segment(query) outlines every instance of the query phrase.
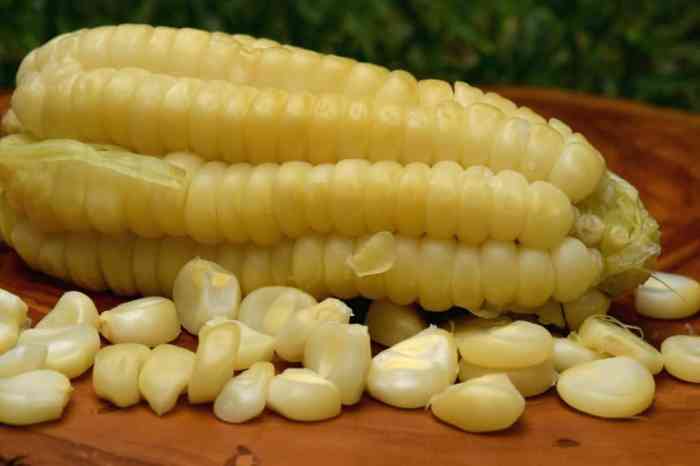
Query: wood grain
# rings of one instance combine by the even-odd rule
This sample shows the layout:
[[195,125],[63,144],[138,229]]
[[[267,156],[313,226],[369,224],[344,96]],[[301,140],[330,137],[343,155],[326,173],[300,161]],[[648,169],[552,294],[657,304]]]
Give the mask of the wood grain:
[[[657,378],[657,400],[639,420],[607,421],[584,416],[564,406],[552,392],[529,400],[525,417],[506,432],[488,435],[468,435],[441,423],[422,410],[395,410],[367,398],[335,420],[312,424],[293,423],[269,412],[247,425],[235,426],[218,422],[212,415],[210,406],[190,407],[183,402],[162,420],[142,405],[119,411],[94,397],[89,374],[74,381],[75,393],[62,421],[26,428],[0,427],[0,465],[9,464],[46,465],[214,465],[221,466],[268,465],[428,465],[580,465],[694,465],[700,438],[700,387],[682,383],[663,374]],[[499,89],[503,94],[548,116],[556,116],[585,134],[605,154],[610,167],[637,186],[646,204],[663,226],[661,268],[700,277],[700,117],[631,103],[555,91],[532,89]],[[29,303],[34,320],[46,313],[68,286],[28,270],[10,250],[0,249],[0,286],[17,293]],[[668,334],[700,331],[700,318],[669,323],[637,318],[627,300],[614,304],[614,312],[642,326],[656,344]],[[93,294],[100,309],[107,309],[120,301],[110,294]],[[179,342],[192,348],[194,341],[190,336],[182,336]]]

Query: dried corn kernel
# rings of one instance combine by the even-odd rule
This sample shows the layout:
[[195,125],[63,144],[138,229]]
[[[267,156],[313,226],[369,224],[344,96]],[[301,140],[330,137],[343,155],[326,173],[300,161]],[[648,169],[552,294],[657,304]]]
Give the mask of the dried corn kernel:
[[676,274],[657,272],[635,291],[635,306],[637,311],[644,316],[661,319],[677,319],[690,317],[700,310],[700,283],[691,278]]
[[0,378],[7,377],[11,377],[23,373],[41,369],[43,368],[46,360],[47,353],[47,349],[45,345],[37,344],[22,344],[14,347],[0,356]]
[[310,334],[305,345],[303,361],[304,367],[311,369],[334,384],[340,390],[342,405],[353,405],[360,401],[366,384],[367,375],[372,357],[369,335],[365,326],[357,324],[347,324],[331,321],[326,321],[317,326]]
[[367,388],[370,395],[386,404],[402,408],[416,408],[426,406],[431,398],[442,391],[454,382],[458,372],[457,359],[457,350],[454,339],[450,333],[435,327],[430,327],[417,334],[381,352],[373,358],[367,378]]
[[625,356],[635,359],[641,363],[654,375],[661,371],[664,363],[661,353],[642,338],[614,319],[603,316],[593,315],[585,320],[579,329],[578,333],[581,343],[597,352],[610,354],[614,356]]
[[45,345],[47,349],[47,355],[45,363],[45,368],[59,372],[71,379],[79,376],[89,369],[93,364],[95,356],[100,348],[100,339],[97,330],[91,325],[82,324],[56,328],[31,329],[23,331],[19,337],[17,344],[36,344]]
[[240,343],[240,328],[235,322],[223,320],[212,325],[206,325],[200,330],[199,339],[194,365],[190,382],[188,386],[188,398],[191,403],[200,403],[214,401],[227,381],[232,377]]
[[270,408],[279,414],[289,419],[297,421],[319,421],[333,418],[341,413],[341,394],[334,384],[308,369],[289,368],[273,378],[269,383],[267,404]]
[[135,343],[121,343],[102,348],[96,355],[92,374],[93,386],[97,396],[107,400],[119,407],[123,408],[137,404],[141,398],[139,387],[139,375],[144,364],[150,355],[151,351],[146,345]]
[[236,277],[231,273],[217,264],[196,257],[183,266],[176,277],[173,288],[173,299],[184,328],[193,335],[197,335],[203,324],[212,318],[221,317],[234,320],[237,316],[241,297],[240,285]]
[[320,303],[296,312],[288,319],[277,335],[275,345],[275,352],[283,359],[290,362],[298,362],[303,360],[305,347],[307,340],[313,331],[323,322],[329,322],[348,323],[353,311],[343,302],[334,298],[328,298]]
[[231,423],[242,423],[259,416],[265,408],[267,400],[269,385],[275,374],[275,369],[272,363],[266,361],[253,363],[247,370],[229,380],[216,398],[213,409],[217,418],[223,421]]
[[70,398],[72,389],[70,382],[66,376],[53,370],[36,370],[11,377],[0,378],[0,424],[17,425],[29,425],[59,419]]
[[139,391],[155,413],[160,416],[173,409],[180,395],[186,390],[191,378],[195,361],[195,354],[184,348],[168,344],[162,344],[153,349],[149,357],[143,365],[139,377]]
[[561,398],[569,405],[578,410],[594,416],[609,418],[621,418],[634,416],[641,413],[649,407],[653,401],[655,389],[654,379],[646,368],[636,360],[628,357],[623,356],[598,360],[581,364],[566,370],[560,375],[557,385],[557,390]]
[[94,303],[90,297],[83,293],[78,291],[70,291],[63,294],[52,310],[37,323],[35,328],[54,328],[72,325],[85,324],[97,327],[98,323],[98,313]]
[[687,382],[700,383],[700,336],[675,335],[664,340],[661,346],[661,351],[664,361],[664,366],[667,372],[679,379]]
[[525,400],[505,374],[491,374],[471,379],[465,382],[451,386],[431,398],[430,403],[431,412],[439,419],[468,432],[490,432],[506,429],[515,423],[523,413],[525,408]]
[[101,334],[112,343],[138,343],[153,347],[175,340],[181,332],[180,322],[173,301],[159,297],[147,297],[124,303],[110,310],[103,312],[99,317],[99,325]]
[[385,300],[375,300],[370,305],[368,310],[366,323],[372,340],[385,346],[392,346],[399,342],[411,337],[415,335],[427,327],[427,325],[420,316],[414,306],[404,306],[392,303]]

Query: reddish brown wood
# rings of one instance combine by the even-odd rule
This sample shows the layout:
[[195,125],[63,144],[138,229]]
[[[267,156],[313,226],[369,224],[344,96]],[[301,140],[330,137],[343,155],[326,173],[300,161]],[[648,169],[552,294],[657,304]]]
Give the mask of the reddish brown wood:
[[[557,465],[693,465],[700,436],[700,386],[682,383],[664,375],[659,376],[656,404],[639,419],[626,421],[606,421],[579,414],[564,406],[552,392],[529,400],[525,417],[508,431],[490,435],[469,435],[440,423],[423,410],[403,411],[390,408],[367,398],[332,421],[306,425],[285,420],[269,412],[247,425],[235,426],[218,422],[211,414],[210,406],[190,407],[183,402],[162,420],[142,405],[126,410],[117,410],[95,398],[89,374],[75,381],[74,395],[63,420],[29,428],[0,427],[0,463],[21,455],[28,465],[215,465],[219,466],[319,464],[348,465],[506,465],[510,464]],[[661,268],[700,277],[700,117],[636,104],[548,90],[502,89],[505,95],[550,117],[555,115],[583,133],[605,154],[610,167],[638,187],[646,204],[663,225],[664,254],[660,261]],[[68,286],[28,270],[9,249],[0,249],[0,286],[18,293],[29,303],[34,319],[45,313]],[[700,318],[671,323],[638,318],[625,300],[613,308],[628,321],[638,322],[655,342],[672,333],[687,332],[689,325],[700,333]],[[108,294],[93,294],[101,310],[120,301]],[[179,342],[190,347],[194,343],[192,338],[184,335]]]

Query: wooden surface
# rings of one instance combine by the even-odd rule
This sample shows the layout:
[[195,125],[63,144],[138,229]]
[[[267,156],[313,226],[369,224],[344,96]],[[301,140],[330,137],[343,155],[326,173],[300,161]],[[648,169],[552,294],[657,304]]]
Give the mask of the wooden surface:
[[[30,428],[0,427],[0,464],[53,465],[215,465],[219,466],[270,465],[460,465],[661,465],[670,466],[696,464],[700,435],[700,386],[687,385],[662,374],[657,379],[657,396],[653,407],[638,419],[625,421],[604,421],[580,414],[564,406],[552,392],[528,400],[526,414],[513,428],[499,434],[469,435],[436,421],[424,410],[396,410],[366,398],[357,406],[345,409],[340,418],[315,424],[294,423],[268,412],[249,424],[234,426],[216,421],[209,405],[193,407],[181,402],[174,411],[160,419],[143,405],[120,411],[95,398],[89,374],[74,381],[75,392],[62,420]],[[588,136],[607,158],[610,167],[638,187],[647,206],[663,226],[664,254],[660,262],[661,269],[686,273],[700,280],[700,117],[628,103],[546,90],[504,89],[504,94],[548,116],[557,116]],[[27,270],[13,253],[3,248],[0,252],[0,286],[20,295],[29,303],[35,321],[51,307],[67,286]],[[614,312],[642,325],[655,343],[670,334],[700,330],[700,318],[669,323],[637,319],[627,302],[614,304]],[[102,310],[119,302],[111,295],[93,295]],[[181,337],[183,343],[192,347],[192,337]]]

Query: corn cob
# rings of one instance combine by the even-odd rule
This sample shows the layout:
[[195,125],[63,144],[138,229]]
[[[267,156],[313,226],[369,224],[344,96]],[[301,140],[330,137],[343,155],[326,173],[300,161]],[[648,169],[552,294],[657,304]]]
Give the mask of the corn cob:
[[[519,109],[505,99],[460,84],[455,94],[449,84],[434,80],[418,81],[414,91],[393,89],[416,81],[406,73],[293,48],[276,46],[249,48],[233,37],[190,30],[172,30],[142,26],[124,26],[81,31],[58,38],[28,55],[18,74],[18,85],[11,107],[22,128],[41,138],[64,137],[96,142],[111,142],[139,152],[158,155],[175,151],[191,151],[211,160],[258,163],[303,160],[313,163],[334,162],[348,157],[434,164],[442,160],[452,160],[464,166],[485,165],[497,172],[507,169],[519,170],[529,181],[548,180],[577,203],[592,193],[605,171],[604,158],[582,137],[556,121],[546,123],[529,109]],[[296,84],[279,81],[290,75]],[[330,83],[320,87],[310,81]]]
[[[291,91],[324,92],[379,99],[385,103],[435,105],[452,99],[464,106],[479,102],[494,106],[509,116],[514,115],[534,123],[546,123],[545,119],[526,107],[518,107],[512,102],[494,93],[486,93],[463,82],[455,82],[454,87],[443,81],[433,79],[417,80],[408,72],[401,70],[392,71],[380,66],[333,55],[326,55],[263,38],[259,39],[244,35],[230,35],[218,32],[211,33],[187,28],[179,29],[126,24],[86,29],[58,36],[26,57],[17,75],[18,82],[22,82],[28,74],[39,71],[51,63],[57,63],[71,59],[81,63],[86,70],[98,68],[139,68],[153,72],[207,80],[222,80],[237,84],[255,85]],[[566,136],[571,135],[571,131],[556,123],[552,126]]]
[[[33,224],[49,232],[94,230],[106,234],[134,233],[149,238],[186,235],[202,243],[214,244],[224,240],[236,243],[250,241],[262,245],[272,245],[282,237],[296,238],[309,233],[337,233],[351,237],[382,231],[394,231],[405,235],[447,239],[455,237],[468,244],[479,244],[489,238],[506,241],[516,240],[528,247],[546,249],[559,244],[573,227],[574,211],[567,197],[550,183],[539,181],[529,184],[521,174],[508,170],[493,175],[489,169],[477,166],[464,170],[455,162],[440,162],[432,167],[419,162],[403,166],[397,163],[347,159],[334,165],[326,164],[313,166],[306,162],[261,165],[237,164],[226,166],[219,162],[206,162],[193,155],[181,153],[169,154],[164,160],[187,171],[184,183],[174,188],[122,176],[101,166],[77,163],[58,156],[75,150],[76,145],[53,142],[7,144],[4,140],[0,142],[0,163],[10,167],[5,179],[7,198],[15,211],[27,215]],[[144,156],[121,154],[122,163],[128,159],[137,167]],[[89,153],[96,148],[83,145],[79,149]],[[50,154],[36,161],[38,154]]]
[[186,238],[144,239],[129,235],[111,236],[94,233],[44,234],[20,216],[10,217],[6,205],[0,209],[4,224],[3,233],[5,239],[31,267],[61,279],[66,279],[91,290],[111,289],[121,294],[170,295],[176,274],[187,261],[198,256],[218,263],[238,276],[243,292],[247,293],[259,287],[274,285],[299,287],[319,297],[330,295],[347,298],[359,295],[374,299],[387,298],[399,304],[406,304],[417,301],[428,310],[446,310],[454,305],[477,310],[486,302],[499,307],[510,305],[536,307],[551,298],[561,301],[576,299],[599,281],[603,266],[600,255],[596,250],[587,248],[577,239],[567,238],[549,252],[524,247],[513,242],[490,240],[479,246],[468,246],[453,240],[420,239],[396,236],[396,262],[386,273],[360,277],[354,274],[347,262],[363,239],[331,235],[307,235],[295,240],[283,240],[269,247],[223,243],[217,246],[205,245]]

